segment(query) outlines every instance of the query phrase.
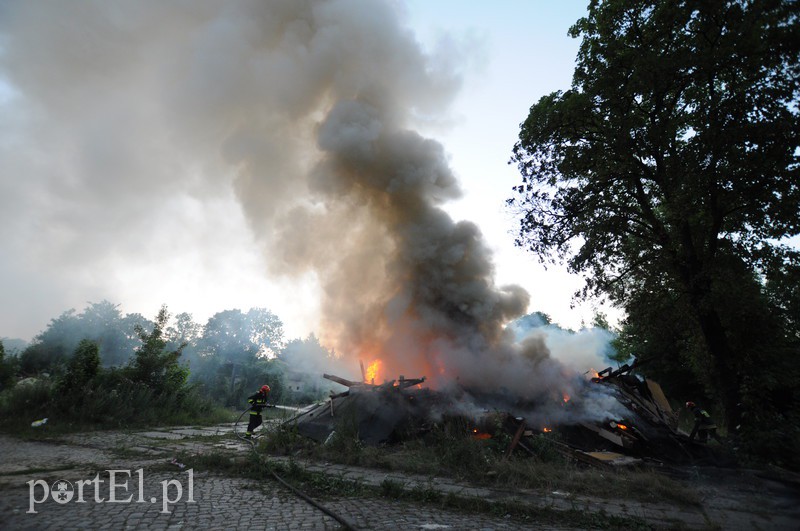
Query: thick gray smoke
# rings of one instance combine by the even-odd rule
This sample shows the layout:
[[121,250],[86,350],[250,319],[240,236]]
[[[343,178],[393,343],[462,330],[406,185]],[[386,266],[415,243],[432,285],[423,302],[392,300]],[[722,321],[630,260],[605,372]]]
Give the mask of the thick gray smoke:
[[[402,23],[395,3],[372,0],[310,0],[151,2],[100,1],[65,5],[60,2],[5,2],[0,9],[0,66],[19,113],[14,135],[4,134],[1,208],[15,213],[15,179],[35,179],[38,186],[24,188],[48,209],[38,230],[58,231],[71,252],[54,256],[66,261],[92,254],[113,268],[117,248],[124,258],[137,246],[146,261],[150,240],[181,237],[169,232],[176,216],[188,224],[195,215],[211,230],[216,203],[233,191],[257,243],[270,260],[270,275],[316,275],[323,292],[321,342],[353,360],[353,375],[357,374],[357,359],[382,361],[379,379],[427,375],[437,386],[456,381],[465,387],[505,387],[527,397],[563,392],[573,372],[551,358],[541,338],[515,342],[503,325],[526,311],[530,297],[521,287],[494,285],[492,260],[475,224],[453,221],[440,206],[460,193],[442,146],[414,131],[415,125],[441,116],[460,85],[458,50],[425,53]],[[204,245],[203,236],[186,236],[193,245]]]

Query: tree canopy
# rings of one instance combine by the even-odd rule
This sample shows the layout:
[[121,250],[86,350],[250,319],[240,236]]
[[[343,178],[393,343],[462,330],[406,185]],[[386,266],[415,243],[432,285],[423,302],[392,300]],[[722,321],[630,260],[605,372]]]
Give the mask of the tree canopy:
[[[747,379],[750,370],[767,360],[797,354],[796,288],[788,288],[800,269],[800,255],[782,239],[800,234],[800,61],[800,36],[793,2],[774,0],[714,0],[701,2],[642,0],[592,0],[587,16],[571,27],[570,35],[582,38],[571,88],[544,96],[531,109],[512,153],[523,178],[509,202],[521,216],[517,243],[538,255],[545,262],[566,262],[571,271],[586,275],[585,294],[603,294],[628,311],[628,339],[643,346],[655,338],[668,349],[650,353],[675,359],[688,353],[689,363],[682,363],[720,402],[730,424],[738,423],[742,395],[764,386]],[[769,348],[753,341],[770,335]]]

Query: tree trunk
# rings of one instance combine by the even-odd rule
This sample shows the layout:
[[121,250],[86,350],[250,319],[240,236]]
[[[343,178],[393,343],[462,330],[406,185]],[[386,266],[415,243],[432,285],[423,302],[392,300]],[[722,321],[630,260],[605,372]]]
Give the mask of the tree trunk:
[[729,432],[733,431],[740,424],[741,416],[741,394],[740,379],[734,366],[733,354],[717,311],[713,308],[709,309],[695,306],[698,322],[715,369],[719,395],[724,409],[725,421]]
[[703,262],[697,258],[697,254],[693,252],[688,227],[685,232],[686,266],[678,268],[689,295],[689,303],[697,321],[707,349],[713,364],[715,385],[724,410],[725,421],[729,431],[734,431],[741,422],[741,382],[735,366],[734,356],[713,297],[712,281],[705,270]]

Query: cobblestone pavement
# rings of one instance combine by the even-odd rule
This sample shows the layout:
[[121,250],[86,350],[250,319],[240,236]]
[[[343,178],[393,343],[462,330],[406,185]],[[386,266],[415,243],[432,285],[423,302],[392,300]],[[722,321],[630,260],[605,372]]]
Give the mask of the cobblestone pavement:
[[[49,442],[32,442],[0,435],[0,529],[137,529],[203,528],[208,529],[340,529],[336,521],[274,481],[258,482],[195,470],[190,472],[170,460],[180,451],[205,452],[216,448],[234,457],[251,451],[250,446],[234,439],[231,424],[207,428],[181,427],[133,432],[95,432],[68,435]],[[800,518],[800,500],[795,493],[765,484],[758,485],[762,496],[754,495],[756,487],[746,492],[710,486],[703,491],[703,507],[695,508],[621,500],[603,500],[557,492],[507,491],[477,487],[451,480],[318,462],[300,462],[307,470],[376,487],[387,478],[408,488],[421,487],[469,498],[524,503],[536,508],[553,511],[572,510],[640,518],[655,527],[746,529],[797,529]],[[341,497],[323,499],[323,504],[359,529],[487,529],[569,529],[487,514],[461,514],[429,504],[403,502],[375,497]],[[115,473],[113,494],[108,469],[131,471]],[[55,499],[71,493],[73,499],[62,504]],[[58,491],[58,479],[70,483],[64,491]],[[765,488],[777,489],[782,495],[773,497]]]
[[[30,514],[29,487],[4,490],[0,506],[0,527],[7,529],[135,529],[139,528],[156,529],[200,528],[205,529],[297,529],[330,530],[341,528],[338,522],[273,482],[261,485],[249,480],[199,474],[193,478],[193,503],[188,502],[188,479],[185,473],[145,472],[141,503],[135,478],[127,483],[128,489],[116,488],[117,499],[133,498],[130,503],[109,503],[108,481],[100,485],[100,496],[104,503],[94,503],[94,488],[84,494],[85,503],[76,503],[74,499],[64,504],[59,504],[52,500],[32,506],[36,514]],[[326,507],[344,516],[359,529],[486,529],[507,530],[525,528],[523,523],[471,516],[372,498],[326,500]],[[164,507],[163,482],[177,479],[183,482],[183,501]],[[177,491],[170,485],[167,492],[169,499],[177,499]],[[36,488],[34,494],[35,499],[43,499],[43,490]]]
[[[178,428],[135,433],[101,432],[68,435],[54,442],[31,442],[0,435],[0,529],[205,529],[288,529],[333,530],[342,528],[339,523],[274,481],[259,482],[204,472],[192,472],[190,484],[188,471],[170,463],[165,457],[179,450],[196,450],[215,446],[242,453],[250,452],[250,446],[237,442],[197,442],[196,436],[231,433],[229,425],[211,429]],[[324,506],[347,519],[358,529],[370,530],[399,529],[459,530],[567,529],[488,515],[461,514],[426,505],[368,497],[339,497],[322,501]],[[59,480],[70,482],[64,493],[72,493],[71,499],[63,503],[56,502]],[[127,473],[115,473],[113,503],[108,469],[131,471]],[[128,453],[138,453],[133,457],[119,458],[122,448]],[[165,500],[179,500],[176,480],[181,486],[180,501],[165,504]],[[78,495],[78,482],[86,482],[82,487],[82,504]],[[189,442],[181,437],[194,437]]]

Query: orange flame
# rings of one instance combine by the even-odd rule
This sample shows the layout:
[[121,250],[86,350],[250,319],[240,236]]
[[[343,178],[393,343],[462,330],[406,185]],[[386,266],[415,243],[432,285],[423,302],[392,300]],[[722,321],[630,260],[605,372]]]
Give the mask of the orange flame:
[[623,430],[627,430],[629,428],[626,425],[617,423],[617,427]]
[[382,364],[382,362],[380,359],[376,359],[367,367],[365,371],[366,379],[366,383],[373,383],[378,380],[379,371]]
[[547,427],[544,427],[543,430],[544,433],[548,433],[552,432],[552,429]]
[[477,428],[476,428],[472,430],[472,438],[478,440],[484,440],[488,439],[492,437],[489,433],[480,432]]
[[563,396],[563,402],[565,403],[569,402],[570,398],[571,398],[568,394],[564,393]]

